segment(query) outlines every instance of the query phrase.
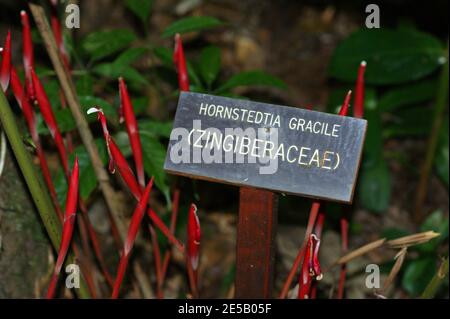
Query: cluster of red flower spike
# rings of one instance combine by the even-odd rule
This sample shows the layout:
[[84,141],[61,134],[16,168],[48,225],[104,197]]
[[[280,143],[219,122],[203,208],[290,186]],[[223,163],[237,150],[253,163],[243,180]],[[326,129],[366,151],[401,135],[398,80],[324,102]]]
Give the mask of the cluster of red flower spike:
[[[62,237],[54,272],[47,293],[47,298],[54,298],[60,272],[70,245],[78,260],[92,296],[96,296],[95,286],[90,273],[90,264],[84,261],[77,245],[72,242],[72,237],[78,204],[83,216],[79,224],[84,249],[88,249],[88,239],[91,243],[106,280],[113,290],[112,297],[117,298],[126,269],[131,250],[146,211],[152,223],[150,227],[156,267],[158,297],[162,297],[162,286],[171,256],[170,248],[161,261],[159,246],[153,225],[157,227],[177,249],[186,254],[187,267],[193,296],[197,296],[197,274],[200,245],[200,226],[196,207],[193,203],[189,212],[187,229],[188,233],[187,244],[188,248],[185,252],[184,246],[174,235],[178,211],[179,191],[174,191],[170,229],[164,223],[156,213],[148,204],[153,183],[153,178],[145,185],[145,175],[142,156],[142,149],[135,116],[125,82],[121,77],[119,81],[121,105],[119,112],[125,123],[133,154],[137,175],[137,180],[123,155],[109,134],[106,124],[106,119],[101,109],[93,108],[89,112],[96,111],[102,126],[105,140],[110,158],[109,168],[112,173],[117,169],[131,192],[138,202],[130,222],[128,233],[123,248],[116,278],[113,280],[106,267],[95,232],[89,220],[86,208],[78,193],[79,169],[78,160],[76,156],[71,172],[69,168],[69,158],[63,138],[55,118],[54,113],[43,86],[34,70],[34,58],[30,24],[27,12],[21,11],[21,17],[23,32],[23,62],[25,77],[25,85],[22,84],[14,67],[11,63],[11,32],[7,34],[4,47],[0,49],[1,56],[0,73],[0,83],[3,91],[7,92],[10,83],[16,100],[24,115],[25,120],[35,147],[40,166],[59,219],[63,225]],[[40,138],[37,131],[36,118],[33,107],[37,105],[55,143],[69,185],[66,201],[65,214],[63,214],[57,198],[55,189]],[[189,90],[189,85],[185,59],[180,36],[176,35],[174,61],[180,80],[180,90]],[[70,61],[64,45],[61,28],[57,13],[56,3],[52,0],[51,23],[54,36],[65,67],[70,71]],[[61,104],[65,105],[64,98],[61,94]],[[69,144],[68,135],[65,142]],[[70,152],[72,147],[68,146]]]
[[[299,268],[300,270],[297,299],[312,299],[316,298],[317,288],[317,283],[322,277],[319,259],[320,239],[325,219],[325,213],[320,201],[314,201],[311,207],[304,241],[298,253],[283,287],[279,297],[282,299],[286,298],[293,280]],[[353,113],[355,117],[362,118],[364,113],[364,75],[366,67],[366,62],[362,61],[359,67],[355,89]],[[348,250],[348,219],[344,216],[340,219],[341,233],[341,248],[343,254]],[[344,290],[346,275],[346,266],[344,263],[341,268],[338,287],[337,298],[341,300],[344,296]],[[352,91],[348,91],[343,103],[338,114],[341,116],[347,116],[351,99]]]
[[[53,298],[61,268],[70,245],[75,221],[77,202],[84,215],[83,220],[98,260],[106,279],[113,289],[112,297],[116,299],[127,267],[129,256],[147,207],[153,183],[153,178],[145,185],[145,175],[142,157],[142,149],[136,120],[130,98],[124,80],[120,77],[119,86],[121,105],[119,112],[125,123],[133,154],[138,180],[120,150],[110,135],[107,127],[106,118],[101,109],[91,108],[87,113],[98,112],[98,119],[101,124],[110,159],[108,167],[112,174],[116,168],[138,203],[133,214],[121,256],[117,274],[114,284],[106,269],[95,232],[89,222],[84,204],[78,197],[78,185],[79,165],[76,157],[71,174],[69,169],[67,152],[50,104],[43,87],[34,71],[34,59],[30,25],[27,13],[22,10],[21,15],[23,30],[23,61],[25,73],[25,90],[15,69],[11,64],[11,34],[8,32],[3,49],[1,49],[0,82],[2,89],[6,92],[10,83],[14,95],[22,111],[32,139],[36,147],[36,151],[44,178],[55,206],[56,211],[63,225],[63,232],[58,257],[47,295],[48,298]],[[317,281],[322,278],[319,260],[320,239],[325,218],[325,214],[319,202],[313,202],[311,209],[304,242],[298,253],[279,298],[286,297],[296,272],[300,269],[298,292],[298,299],[315,298]],[[176,248],[185,253],[191,291],[194,297],[198,295],[197,278],[200,244],[200,226],[196,206],[192,204],[188,214],[187,239],[187,250],[173,235],[176,223],[178,211],[179,191],[175,189],[170,230],[150,207],[146,214]],[[64,216],[59,205],[42,146],[37,131],[35,114],[31,105],[37,104],[57,147],[69,184]],[[155,263],[158,297],[162,297],[162,286],[171,256],[169,249],[161,262],[159,246],[154,230],[150,225]],[[180,91],[189,91],[189,79],[180,35],[176,35],[173,60],[177,71]],[[364,75],[366,64],[364,60],[360,65],[355,88],[354,107],[354,116],[362,119],[364,111]],[[65,67],[70,70],[69,58],[64,47],[60,24],[54,7],[51,20],[53,30]],[[341,220],[341,239],[343,253],[348,249],[348,221],[344,216]],[[338,289],[338,298],[343,298],[346,273],[346,267],[342,264]],[[347,116],[351,95],[349,91],[339,112],[340,116]],[[84,274],[92,294],[95,295],[95,287],[87,270]],[[79,252],[77,246],[72,244],[75,253]],[[83,264],[81,268],[86,270],[87,265]]]

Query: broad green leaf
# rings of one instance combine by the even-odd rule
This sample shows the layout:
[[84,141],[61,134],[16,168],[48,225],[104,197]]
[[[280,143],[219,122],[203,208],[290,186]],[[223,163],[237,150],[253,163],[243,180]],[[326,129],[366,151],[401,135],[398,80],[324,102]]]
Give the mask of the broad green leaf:
[[220,70],[221,58],[221,54],[219,48],[215,46],[210,46],[202,50],[199,67],[203,79],[209,87],[213,83],[217,76]]
[[43,82],[44,89],[53,109],[53,110],[60,109],[61,109],[61,101],[60,88],[57,80],[50,79],[52,80],[44,81]]
[[395,84],[407,82],[419,79],[435,71],[444,60],[444,51],[443,46],[439,40],[428,34],[412,30],[392,30],[384,28],[380,29],[362,29],[353,33],[345,40],[338,45],[331,60],[329,67],[329,72],[331,76],[344,81],[356,81],[357,70],[361,61],[367,61],[367,66],[365,77],[366,83],[378,85]]
[[93,94],[93,79],[90,75],[86,73],[78,77],[76,81],[76,91],[78,95],[87,96],[92,96]]
[[100,31],[89,34],[82,42],[82,46],[85,51],[90,54],[91,60],[98,60],[113,54],[126,47],[137,38],[134,33],[127,29],[115,29],[117,30],[105,31]]
[[120,65],[113,63],[102,63],[97,65],[92,69],[97,74],[116,80],[120,77],[123,77],[127,83],[132,82],[128,84],[140,86],[138,85],[148,84],[147,79],[136,70],[132,67],[127,65]]
[[392,89],[380,97],[378,105],[379,110],[383,112],[386,111],[392,111],[401,107],[425,102],[433,98],[436,92],[436,81],[427,80],[412,84],[406,85]]
[[134,111],[136,115],[139,115],[145,112],[145,111],[149,105],[149,98],[144,96],[145,97],[142,97],[132,98],[132,103]]
[[126,0],[125,3],[126,7],[136,15],[141,21],[144,25],[147,25],[149,14],[150,16],[151,9],[153,4],[153,0]]
[[444,241],[448,240],[449,230],[449,221],[447,216],[441,211],[437,210],[427,217],[427,218],[423,223],[420,228],[421,232],[429,231],[433,231],[441,234],[440,236],[433,239],[426,243],[415,246],[416,249],[422,252],[428,253],[432,253],[436,251],[437,247]]
[[149,134],[144,131],[140,131],[140,135],[142,146],[143,152],[144,170],[148,176],[154,176],[154,180],[156,185],[159,189],[165,196],[167,203],[170,203],[170,199],[169,188],[167,181],[167,177],[163,168],[166,155],[166,150],[164,146],[151,134]]
[[172,129],[173,123],[171,122],[163,122],[148,120],[142,120],[138,122],[139,130],[142,134],[150,134],[154,136],[155,137],[159,137],[170,138],[170,134]]
[[[82,145],[76,147],[73,153],[69,155],[69,159],[70,167],[72,167],[76,154],[78,157],[80,171],[79,176],[79,188],[80,196],[83,200],[87,200],[97,186],[97,179],[88,153],[84,146]],[[57,193],[57,196],[62,207],[64,207],[67,193],[67,182],[66,177],[62,169],[59,169],[55,179],[55,189]],[[107,158],[107,154],[103,139],[101,138],[95,140],[96,145],[101,159],[104,164],[106,164]]]
[[431,126],[432,117],[430,115],[430,109],[426,107],[421,106],[417,106],[417,107],[401,109],[391,114],[391,116],[388,123],[384,125],[383,132],[383,138],[392,138],[410,136],[425,136],[429,133]]
[[391,194],[391,177],[389,169],[383,158],[379,158],[375,164],[363,167],[361,168],[358,186],[358,198],[361,205],[368,210],[379,213],[383,213],[389,206]]
[[[72,130],[76,128],[76,125],[70,110],[66,108],[64,109],[54,110],[54,115],[60,132],[64,133]],[[36,120],[38,133],[44,135],[48,135],[49,131],[40,113],[36,115]]]
[[404,274],[402,280],[402,285],[405,290],[413,297],[417,297],[425,288],[433,276],[436,271],[436,265],[435,258],[431,257],[428,257],[420,259],[414,260],[407,264],[405,268]]
[[239,73],[233,76],[214,92],[216,93],[220,93],[224,92],[236,87],[243,86],[269,86],[278,88],[282,89],[286,89],[287,85],[283,81],[278,78],[263,71],[248,71]]
[[435,157],[434,164],[436,171],[441,180],[445,183],[448,190],[449,186],[449,123],[448,118],[445,121],[440,133],[439,139]]
[[178,20],[166,28],[162,33],[162,37],[169,37],[173,36],[177,33],[181,34],[194,31],[199,31],[203,30],[217,27],[223,25],[222,21],[219,20],[213,17],[205,16],[195,16],[193,17],[188,17]]
[[382,158],[383,150],[383,145],[382,126],[380,113],[376,110],[366,109],[364,115],[364,116],[368,123],[365,142],[364,147],[364,155],[363,166],[371,166],[378,161],[378,159]]
[[133,62],[145,54],[148,50],[147,48],[143,47],[133,47],[135,48],[130,48],[121,53],[113,63],[117,66],[122,66],[131,64]]

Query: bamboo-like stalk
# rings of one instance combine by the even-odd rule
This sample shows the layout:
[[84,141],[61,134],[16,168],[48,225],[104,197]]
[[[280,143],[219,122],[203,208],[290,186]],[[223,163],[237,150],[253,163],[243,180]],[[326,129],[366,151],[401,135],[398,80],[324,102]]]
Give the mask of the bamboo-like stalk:
[[426,156],[420,172],[420,177],[416,192],[416,196],[414,216],[414,220],[419,223],[423,220],[426,215],[422,210],[427,194],[430,174],[435,156],[439,135],[445,114],[445,110],[448,105],[449,68],[448,55],[448,48],[445,56],[446,62],[443,66],[441,72],[438,89],[436,95],[435,108],[431,130],[429,137]]
[[442,263],[439,268],[437,272],[429,283],[424,291],[421,296],[421,299],[429,299],[433,298],[441,285],[444,281],[447,276],[448,276],[449,267],[449,263],[448,256]]
[[47,50],[59,80],[70,109],[73,116],[82,141],[87,150],[99,184],[99,187],[105,199],[105,201],[112,216],[113,227],[117,227],[120,237],[115,239],[122,242],[126,239],[127,228],[124,222],[124,217],[117,207],[121,206],[117,203],[115,192],[109,182],[109,178],[101,160],[91,132],[86,119],[83,114],[75,91],[75,87],[72,80],[64,66],[44,11],[41,6],[30,3],[29,5],[39,31],[44,41]]
[[[9,104],[3,92],[0,89],[0,119],[3,129],[7,135],[8,139],[26,183],[48,235],[55,250],[59,249],[61,238],[61,224],[54,210],[51,199],[45,188],[42,184],[42,178],[38,175],[26,150],[23,144],[21,135],[18,128],[13,114]],[[84,277],[82,275],[80,282],[80,288],[75,290],[77,294],[80,298],[90,298]],[[71,253],[67,259],[67,264],[75,263],[75,258]]]

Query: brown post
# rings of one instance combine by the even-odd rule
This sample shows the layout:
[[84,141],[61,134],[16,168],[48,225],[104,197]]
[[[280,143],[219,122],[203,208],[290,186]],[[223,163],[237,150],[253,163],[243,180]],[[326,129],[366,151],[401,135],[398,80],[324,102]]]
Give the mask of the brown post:
[[240,194],[239,219],[237,238],[237,247],[235,289],[235,297],[240,299],[249,298],[271,298],[272,294],[275,236],[277,221],[277,216],[278,196],[272,192],[246,187],[240,187]]

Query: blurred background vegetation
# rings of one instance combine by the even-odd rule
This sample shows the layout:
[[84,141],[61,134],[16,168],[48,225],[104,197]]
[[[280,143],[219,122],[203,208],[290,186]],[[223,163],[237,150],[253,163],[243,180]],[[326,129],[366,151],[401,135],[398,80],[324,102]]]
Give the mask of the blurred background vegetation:
[[[447,44],[448,40],[448,1],[436,1],[417,4],[407,0],[380,1],[381,29],[365,29],[365,2],[359,1],[159,0],[80,0],[81,29],[65,31],[64,37],[72,62],[77,91],[84,109],[97,105],[104,109],[117,143],[128,157],[131,153],[124,127],[118,121],[119,100],[117,78],[122,75],[128,84],[139,123],[146,174],[154,175],[158,191],[155,200],[161,215],[169,221],[170,191],[173,179],[162,168],[178,95],[176,75],[172,60],[174,33],[181,32],[187,57],[191,90],[300,107],[312,105],[313,109],[336,113],[348,89],[353,89],[359,63],[367,60],[365,112],[369,127],[354,206],[326,204],[327,219],[322,244],[322,264],[330,263],[339,256],[339,218],[343,213],[351,217],[350,249],[382,237],[392,238],[425,230],[438,231],[442,236],[411,250],[389,296],[397,298],[418,297],[448,254],[449,175],[448,86]],[[192,200],[198,204],[203,229],[201,275],[202,297],[226,297],[232,285],[238,200],[238,188],[215,183],[179,179],[181,202],[178,235],[184,239],[187,207]],[[283,195],[280,199],[275,288],[279,289],[302,242],[311,200]],[[107,226],[103,220],[104,204],[96,189],[97,183],[84,146],[79,143],[76,149],[80,162],[80,194],[88,202],[93,223],[107,247],[114,245]],[[61,107],[58,82],[38,33],[35,28],[33,33],[38,74],[45,80],[45,88],[54,108],[58,123],[64,132],[76,129],[70,111]],[[372,297],[364,285],[364,266],[370,263],[380,264],[386,274],[390,271],[396,251],[381,249],[349,264],[348,298]],[[11,27],[13,40],[13,63],[21,65],[21,31],[19,11],[26,8],[26,1],[1,0],[0,5],[0,39],[4,39],[7,29]],[[47,150],[52,161],[53,174],[60,200],[64,201],[67,186],[54,149],[49,142]],[[184,278],[172,268],[167,295],[174,297],[182,295]],[[319,286],[319,297],[327,297],[335,284],[335,278],[325,278]],[[106,165],[107,155],[98,125],[92,125],[103,160]],[[0,181],[2,195],[0,214],[8,204],[8,188],[3,176]],[[146,243],[142,243],[136,258],[151,258],[144,255]],[[50,134],[40,118],[39,131],[44,136]],[[421,172],[428,162],[431,172],[421,179]],[[14,286],[14,281],[0,275],[0,281]],[[0,244],[0,270],[8,264],[2,256]],[[441,289],[439,297],[448,297],[447,289]],[[420,192],[425,193],[423,202],[417,199]],[[8,229],[2,227],[3,237],[8,236]],[[88,122],[95,122],[95,115],[89,115]],[[14,289],[4,288],[3,297]],[[24,291],[21,296],[36,293]]]

